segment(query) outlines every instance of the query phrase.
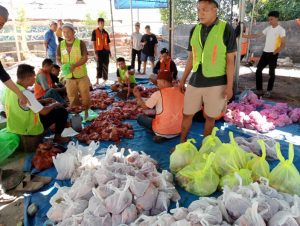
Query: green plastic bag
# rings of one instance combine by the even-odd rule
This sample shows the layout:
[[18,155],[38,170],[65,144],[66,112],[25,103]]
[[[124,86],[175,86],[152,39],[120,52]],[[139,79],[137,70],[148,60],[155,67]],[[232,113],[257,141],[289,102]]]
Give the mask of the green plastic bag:
[[177,145],[176,144],[175,151],[171,154],[170,159],[170,172],[175,173],[182,169],[193,162],[200,162],[201,160],[200,154],[197,149],[193,143],[196,143],[195,139],[190,139],[185,142]]
[[20,141],[20,137],[16,134],[8,132],[7,131],[6,129],[2,129],[0,132],[0,163],[4,161],[6,159],[16,150],[19,145]]
[[202,154],[208,154],[212,152],[215,152],[217,148],[221,145],[222,145],[222,143],[218,137],[216,135],[217,130],[218,132],[218,128],[216,127],[214,127],[212,131],[211,135],[208,136],[203,139],[201,148],[200,148],[199,152]]
[[185,177],[189,179],[184,183],[186,184],[181,184],[186,190],[187,191],[193,194],[200,196],[206,196],[210,195],[216,191],[219,183],[219,177],[215,171],[212,166],[213,161],[215,157],[215,153],[210,153],[206,160],[205,165],[204,167],[199,166],[199,170],[194,171],[190,171],[184,168],[183,170],[179,171],[178,176],[176,175],[177,179]]
[[257,141],[260,146],[262,151],[262,157],[256,156],[247,163],[247,168],[252,171],[252,179],[255,181],[259,181],[260,177],[268,178],[270,173],[270,168],[268,163],[266,160],[266,149],[265,145],[264,140],[260,139]]
[[[239,171],[232,173],[226,175],[222,177],[220,181],[220,185],[219,185],[221,188],[225,186],[227,186],[230,188],[234,187],[235,186],[239,186],[240,184],[240,183],[239,179],[243,180],[241,185],[245,186],[248,185],[253,182],[251,176],[251,171],[248,169],[240,169]],[[238,174],[240,178],[237,177],[236,174]]]
[[66,63],[66,64],[61,65],[61,71],[63,76],[67,75],[71,73],[70,71],[71,65],[70,63]]
[[250,159],[251,155],[247,153],[237,145],[234,139],[233,134],[232,132],[229,132],[230,142],[229,144],[227,143],[221,145],[217,148],[216,153],[215,160],[213,165],[217,173],[221,176],[238,171],[240,169],[245,168],[247,163]]
[[289,149],[288,158],[289,159],[285,160],[281,152],[280,148],[280,144],[277,142],[275,145],[276,150],[278,158],[280,162],[278,164],[271,172],[269,178],[269,182],[270,186],[278,190],[279,191],[297,195],[300,196],[300,177],[299,172],[293,163],[294,155],[294,148],[292,144],[289,144]]

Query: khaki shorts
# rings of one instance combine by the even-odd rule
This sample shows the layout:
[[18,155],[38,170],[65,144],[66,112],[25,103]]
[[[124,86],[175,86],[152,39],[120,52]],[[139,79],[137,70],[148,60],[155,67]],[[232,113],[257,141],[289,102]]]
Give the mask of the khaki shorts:
[[227,103],[227,100],[225,100],[224,95],[224,91],[226,87],[226,85],[217,86],[209,87],[201,87],[199,88],[188,85],[188,86],[185,92],[184,99],[184,108],[183,113],[186,115],[193,115],[204,107],[204,111],[206,115],[212,118],[216,118],[216,117],[220,116],[225,107]]

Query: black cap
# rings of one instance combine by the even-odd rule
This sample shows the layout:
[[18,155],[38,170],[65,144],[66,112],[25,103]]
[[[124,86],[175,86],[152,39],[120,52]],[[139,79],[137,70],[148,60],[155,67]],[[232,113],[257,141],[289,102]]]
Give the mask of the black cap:
[[169,52],[167,48],[162,48],[164,49],[161,49],[160,53],[162,54],[166,53],[170,53]]

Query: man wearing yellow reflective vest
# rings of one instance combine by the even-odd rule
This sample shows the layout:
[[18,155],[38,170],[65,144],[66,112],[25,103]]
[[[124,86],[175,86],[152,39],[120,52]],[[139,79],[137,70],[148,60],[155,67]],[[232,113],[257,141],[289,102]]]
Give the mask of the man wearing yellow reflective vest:
[[189,42],[187,63],[179,86],[183,92],[185,88],[185,82],[191,71],[193,72],[185,92],[184,103],[184,115],[182,123],[181,142],[185,142],[195,113],[202,109],[206,118],[204,129],[204,136],[210,135],[215,123],[215,118],[221,114],[228,100],[232,97],[233,93],[234,60],[236,49],[236,42],[233,28],[226,22],[218,19],[217,14],[220,0],[199,0],[197,6],[198,17],[200,22],[191,30]]
[[65,40],[61,41],[58,47],[57,52],[57,59],[58,63],[62,65],[62,73],[66,82],[66,89],[68,98],[70,102],[70,107],[79,106],[79,93],[81,98],[81,103],[85,111],[85,118],[89,117],[88,116],[88,110],[90,106],[90,95],[89,93],[90,81],[87,75],[87,71],[86,64],[88,58],[88,54],[86,46],[84,42],[75,37],[75,33],[73,25],[70,23],[65,23],[62,28],[63,33]]

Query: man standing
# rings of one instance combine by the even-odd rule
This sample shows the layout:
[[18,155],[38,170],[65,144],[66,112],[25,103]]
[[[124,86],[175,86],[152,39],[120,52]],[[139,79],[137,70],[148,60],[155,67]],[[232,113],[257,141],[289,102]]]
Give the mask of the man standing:
[[108,74],[109,56],[111,56],[110,47],[109,42],[110,44],[110,40],[109,35],[104,29],[104,24],[105,22],[103,18],[98,18],[98,28],[93,31],[92,33],[92,37],[91,42],[93,40],[95,57],[97,62],[97,73],[96,84],[99,84],[99,80],[101,77],[104,81],[104,84],[108,78]]
[[88,116],[88,110],[90,106],[90,95],[89,93],[90,81],[87,75],[87,71],[86,64],[88,58],[88,54],[86,46],[84,42],[75,37],[75,33],[73,25],[70,23],[65,23],[62,28],[63,34],[65,39],[59,43],[57,54],[57,59],[60,64],[62,64],[63,72],[64,79],[66,80],[66,85],[67,95],[70,102],[71,107],[79,105],[79,93],[81,97],[81,101],[82,105],[85,110],[85,118],[89,117]]
[[132,33],[131,38],[132,51],[131,60],[131,68],[135,69],[135,62],[136,56],[137,54],[138,62],[138,73],[140,73],[141,65],[141,51],[142,47],[141,43],[142,35],[139,31],[140,31],[140,24],[138,21],[135,25],[135,32]]
[[[0,79],[4,84],[4,85],[15,93],[18,97],[20,101],[21,105],[25,105],[28,101],[26,97],[18,88],[13,82],[8,74],[4,69],[2,64],[0,60]],[[6,22],[7,22],[9,13],[8,12],[6,8],[0,5],[0,30],[2,29]]]
[[150,31],[150,27],[151,26],[147,25],[145,27],[145,33],[142,37],[141,42],[143,46],[143,48],[141,54],[141,61],[143,61],[143,72],[140,74],[145,74],[146,72],[146,66],[148,58],[150,59],[152,69],[153,71],[154,66],[155,56],[157,56],[157,46],[158,42],[156,37],[155,34],[151,33]]
[[57,29],[57,23],[53,21],[50,24],[50,29],[45,33],[44,40],[44,46],[45,44],[47,58],[51,59],[55,64],[56,62],[56,55],[57,43],[57,39],[55,33]]
[[56,35],[59,43],[60,42],[63,40],[62,35],[62,27],[63,23],[61,19],[60,18],[57,22],[58,26],[56,31]]
[[236,45],[234,30],[227,22],[218,19],[217,14],[219,4],[219,0],[199,0],[197,5],[198,17],[200,21],[191,31],[189,39],[188,56],[186,67],[180,82],[180,86],[183,92],[186,80],[191,71],[193,72],[186,90],[184,100],[184,114],[182,126],[181,142],[185,142],[191,125],[194,114],[200,110],[204,106],[204,110],[206,117],[204,132],[204,136],[210,135],[215,123],[215,118],[219,116],[227,103],[226,102],[233,96],[233,86],[234,64]]
[[[268,15],[268,19],[270,25],[261,32],[256,34],[247,35],[243,35],[244,38],[255,38],[260,37],[264,35],[266,36],[265,46],[261,57],[257,66],[256,75],[256,86],[257,94],[266,97],[270,97],[274,85],[275,77],[275,68],[276,70],[278,56],[284,47],[286,42],[286,34],[285,29],[278,24],[279,16],[279,11],[271,11]],[[262,70],[268,65],[269,67],[269,73],[270,77],[268,83],[267,92],[264,94],[263,92],[263,87]]]
[[161,54],[160,59],[156,64],[153,70],[153,72],[154,74],[149,77],[149,79],[152,83],[156,85],[157,83],[157,76],[159,72],[163,72],[164,71],[169,73],[172,75],[173,81],[177,80],[177,77],[178,71],[175,63],[171,58],[168,53],[168,49],[164,48],[160,51]]

